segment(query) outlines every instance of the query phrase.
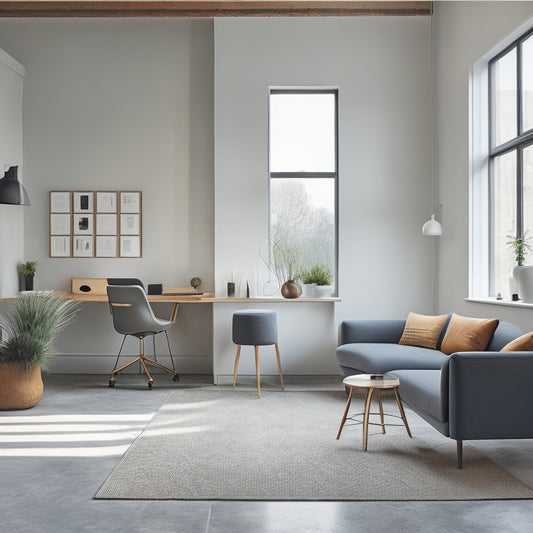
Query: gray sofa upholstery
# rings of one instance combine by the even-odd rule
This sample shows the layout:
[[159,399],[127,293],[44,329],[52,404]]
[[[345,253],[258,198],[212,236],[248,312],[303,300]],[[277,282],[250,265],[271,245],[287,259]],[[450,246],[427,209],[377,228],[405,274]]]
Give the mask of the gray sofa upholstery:
[[462,441],[467,440],[533,438],[533,352],[499,352],[507,343],[523,334],[521,329],[509,322],[500,322],[485,352],[458,352],[449,356],[437,350],[397,344],[405,327],[405,320],[348,320],[341,323],[339,331],[339,345],[337,349],[337,360],[344,375],[363,373],[384,373],[393,371],[400,380],[400,392],[403,402],[444,435],[457,441],[458,468],[462,468]]

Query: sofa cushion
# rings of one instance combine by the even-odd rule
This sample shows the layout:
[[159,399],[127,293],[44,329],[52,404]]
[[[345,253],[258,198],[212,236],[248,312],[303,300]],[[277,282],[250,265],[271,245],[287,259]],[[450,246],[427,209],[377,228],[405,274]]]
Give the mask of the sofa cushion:
[[409,406],[413,408],[421,414],[426,413],[432,418],[442,422],[448,422],[448,396],[446,393],[441,395],[441,370],[402,370],[391,373],[399,378],[400,382],[399,390],[402,400]]
[[484,351],[487,347],[499,323],[499,319],[482,319],[466,317],[453,313],[448,326],[441,348],[443,352],[449,355],[456,352],[471,351]]
[[364,373],[381,373],[398,369],[440,369],[442,364],[449,358],[441,352],[425,348],[387,343],[350,343],[338,347],[336,353],[338,363],[341,367],[348,368]]
[[435,349],[437,348],[440,336],[445,325],[448,319],[448,315],[428,316],[410,312],[407,318],[405,327],[401,338],[399,344]]
[[500,321],[487,348],[487,351],[499,351],[508,343],[524,334],[524,332],[517,326],[511,323],[503,321]]
[[517,351],[533,351],[533,332],[530,332],[521,336],[505,345],[500,351],[502,352]]

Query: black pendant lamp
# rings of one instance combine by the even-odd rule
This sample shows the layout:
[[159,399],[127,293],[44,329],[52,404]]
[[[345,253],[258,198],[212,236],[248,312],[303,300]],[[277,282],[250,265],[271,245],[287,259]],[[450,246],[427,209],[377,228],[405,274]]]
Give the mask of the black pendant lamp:
[[13,166],[8,168],[0,182],[0,204],[21,205],[31,205],[27,191],[18,179],[18,166]]

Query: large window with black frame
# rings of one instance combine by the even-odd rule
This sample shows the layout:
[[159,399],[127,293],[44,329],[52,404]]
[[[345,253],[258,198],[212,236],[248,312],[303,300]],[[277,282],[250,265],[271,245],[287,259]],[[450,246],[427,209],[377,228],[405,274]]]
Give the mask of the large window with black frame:
[[509,285],[509,276],[516,261],[516,255],[513,251],[513,242],[521,241],[527,246],[533,244],[533,162],[533,29],[519,38],[489,61],[489,125],[490,213],[490,292],[493,296]]
[[337,295],[337,199],[338,175],[338,89],[294,89],[276,88],[269,91],[269,173],[270,195],[270,243],[272,267],[281,285],[291,277],[299,279],[300,283],[330,284],[329,295]]

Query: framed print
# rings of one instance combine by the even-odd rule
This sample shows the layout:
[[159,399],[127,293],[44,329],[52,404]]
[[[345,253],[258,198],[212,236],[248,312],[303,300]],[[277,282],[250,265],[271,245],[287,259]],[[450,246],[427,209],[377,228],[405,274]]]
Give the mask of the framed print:
[[96,214],[96,235],[117,235],[117,214]]
[[93,235],[93,214],[73,214],[73,231],[74,235]]
[[96,236],[96,257],[117,257],[117,236]]
[[93,257],[93,236],[73,236],[73,257]]
[[94,192],[74,192],[73,195],[74,210],[73,208],[74,213],[93,213],[93,202]]
[[71,231],[71,214],[50,214],[50,235],[70,235]]
[[70,257],[70,236],[50,236],[50,257]]
[[120,236],[120,257],[141,257],[140,242],[140,236]]
[[96,212],[101,213],[117,213],[117,192],[96,192]]
[[71,193],[63,191],[50,191],[50,213],[70,213],[71,209]]
[[140,215],[136,214],[121,214],[120,234],[125,235],[140,235]]
[[120,192],[120,209],[121,213],[140,213],[141,205],[141,193],[137,191],[138,192]]

